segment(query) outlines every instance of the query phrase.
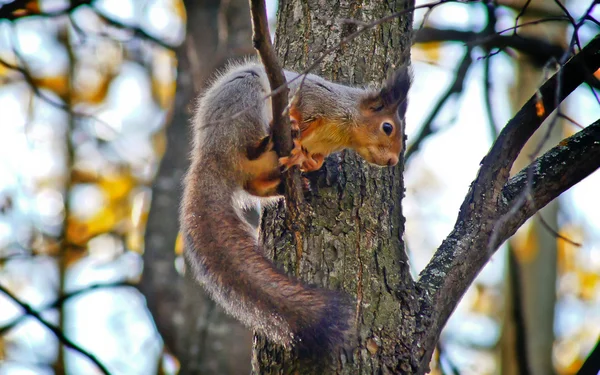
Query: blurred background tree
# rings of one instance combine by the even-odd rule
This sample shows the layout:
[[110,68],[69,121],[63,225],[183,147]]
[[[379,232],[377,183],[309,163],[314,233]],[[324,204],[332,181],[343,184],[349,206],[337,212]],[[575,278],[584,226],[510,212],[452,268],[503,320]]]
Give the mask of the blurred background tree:
[[[231,59],[239,59],[253,54],[248,2],[243,0],[200,1],[183,1],[187,11],[187,34],[184,42],[175,50],[179,65],[173,117],[167,130],[168,148],[153,185],[153,203],[149,214],[145,241],[144,268],[140,286],[167,349],[183,364],[183,373],[219,373],[241,374],[250,372],[251,332],[227,315],[211,300],[191,277],[181,277],[181,272],[183,265],[181,240],[177,240],[179,204],[182,178],[187,167],[190,138],[189,125],[194,106],[194,96],[206,86],[214,71],[221,68]],[[172,245],[177,243],[176,252],[172,252]]]
[[[249,372],[251,334],[213,304],[196,284],[182,276],[181,246],[177,240],[177,217],[180,181],[186,165],[193,97],[228,59],[252,55],[247,2],[239,0],[204,1],[156,0],[0,0],[0,374],[138,374],[175,373],[181,364],[182,373],[236,374]],[[549,1],[500,0],[465,3],[448,2],[431,12],[415,12],[414,81],[408,117],[407,194],[403,202],[407,223],[406,239],[415,275],[420,271],[452,225],[460,202],[495,134],[565,56],[577,36],[583,46],[598,32],[597,10],[591,0]],[[443,334],[433,373],[490,374],[576,374],[600,334],[600,202],[597,198],[600,177],[597,173],[562,196],[557,205],[541,213],[545,223],[536,218],[511,240],[512,258],[504,252],[497,254],[464,298]],[[597,94],[583,84],[562,107],[563,119],[553,128],[559,140],[600,117]],[[538,146],[552,147],[557,141],[543,131],[527,153],[539,153]],[[545,18],[555,20],[508,31],[493,39],[493,34],[512,27]],[[581,245],[559,238],[556,232]]]

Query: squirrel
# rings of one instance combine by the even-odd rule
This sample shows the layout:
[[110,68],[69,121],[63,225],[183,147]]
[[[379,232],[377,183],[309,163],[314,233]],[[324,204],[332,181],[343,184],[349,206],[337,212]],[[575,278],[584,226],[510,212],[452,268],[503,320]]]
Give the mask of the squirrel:
[[[291,155],[280,159],[274,150],[270,132],[270,100],[264,100],[270,89],[265,70],[258,62],[248,62],[228,68],[199,98],[193,122],[193,144],[190,167],[185,177],[180,219],[186,259],[193,275],[204,287],[215,301],[243,324],[287,348],[296,347],[300,357],[320,358],[347,345],[355,333],[353,300],[346,294],[307,285],[280,270],[266,257],[257,239],[257,230],[243,219],[241,209],[280,198],[281,170],[297,164],[305,172],[319,169],[327,155],[343,149],[353,149],[368,162],[380,166],[393,166],[398,162],[403,143],[403,122],[410,79],[408,67],[402,66],[380,90],[356,88],[333,83],[315,75],[300,77],[290,83],[290,115],[292,123],[300,130]],[[297,77],[298,73],[284,71],[288,82]]]

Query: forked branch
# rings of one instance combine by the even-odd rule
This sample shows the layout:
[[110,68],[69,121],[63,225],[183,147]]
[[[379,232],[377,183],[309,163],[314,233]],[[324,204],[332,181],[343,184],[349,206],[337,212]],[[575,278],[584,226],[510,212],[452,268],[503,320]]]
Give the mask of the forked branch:
[[[417,286],[422,294],[423,302],[422,311],[426,312],[431,326],[424,334],[422,345],[427,348],[433,347],[441,330],[463,294],[499,246],[528,218],[549,202],[600,166],[600,124],[597,122],[562,143],[532,163],[529,171],[523,171],[509,180],[510,169],[525,143],[559,104],[587,78],[586,71],[596,71],[600,66],[600,36],[598,36],[572,58],[550,79],[538,91],[507,124],[482,162],[481,167],[461,207],[454,229],[443,242],[421,274]],[[535,110],[541,106],[545,109],[542,114]],[[425,355],[422,360],[427,361],[430,355]],[[426,369],[427,363],[422,363],[421,367]]]

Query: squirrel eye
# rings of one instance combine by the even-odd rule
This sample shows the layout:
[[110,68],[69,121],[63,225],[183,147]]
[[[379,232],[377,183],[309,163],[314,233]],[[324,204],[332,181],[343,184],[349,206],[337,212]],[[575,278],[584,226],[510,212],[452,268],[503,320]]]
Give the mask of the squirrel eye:
[[391,135],[392,132],[394,128],[393,125],[388,122],[384,122],[382,125],[382,129],[388,136]]

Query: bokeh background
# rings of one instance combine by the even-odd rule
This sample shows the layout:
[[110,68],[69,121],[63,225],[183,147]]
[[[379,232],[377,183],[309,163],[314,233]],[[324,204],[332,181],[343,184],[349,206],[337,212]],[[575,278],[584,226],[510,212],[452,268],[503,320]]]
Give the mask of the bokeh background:
[[[179,359],[163,351],[163,343],[138,285],[144,268],[145,230],[151,204],[161,204],[152,186],[178,190],[177,182],[156,178],[161,159],[169,147],[186,148],[186,144],[167,143],[167,130],[174,117],[190,117],[190,100],[177,100],[178,81],[197,93],[214,70],[230,58],[253,54],[249,41],[239,35],[232,13],[237,1],[121,0],[77,1],[44,0],[0,2],[0,287],[0,374],[101,374],[96,364],[80,352],[61,344],[51,326],[99,361],[113,374],[175,374]],[[447,3],[430,13],[421,11],[415,13],[415,29],[422,29],[411,52],[415,77],[407,117],[406,197],[402,206],[407,220],[405,238],[416,277],[454,224],[458,209],[482,159],[498,131],[555,68],[562,54],[550,54],[551,59],[535,57],[531,52],[461,41],[446,42],[436,39],[436,32],[458,31],[480,36],[512,28],[524,2],[506,0],[503,6],[491,7],[484,4]],[[524,226],[496,255],[467,293],[445,329],[435,358],[434,373],[510,374],[516,363],[515,344],[523,334],[527,336],[529,355],[536,374],[575,374],[600,337],[600,173],[596,173],[571,189]],[[570,96],[551,130],[534,139],[516,169],[527,165],[541,143],[546,149],[600,117],[599,97],[589,86],[582,86]],[[518,29],[521,36],[542,40],[557,51],[565,51],[576,34],[583,45],[599,32],[598,23],[543,22]],[[214,35],[189,32],[188,13],[204,6],[219,9]],[[519,18],[521,22],[551,17],[561,13],[554,0],[531,1],[530,12]],[[590,9],[592,0],[568,0],[564,4],[574,19],[600,16],[600,9]],[[181,245],[173,232],[160,246],[171,253],[176,270],[182,270]],[[161,217],[165,227],[176,227],[177,216]],[[271,0],[268,12],[273,19],[278,4]],[[188,61],[178,72],[178,57],[184,55]],[[209,50],[205,38],[216,39]],[[179,138],[189,140],[185,128]],[[40,314],[24,314],[30,308]]]

